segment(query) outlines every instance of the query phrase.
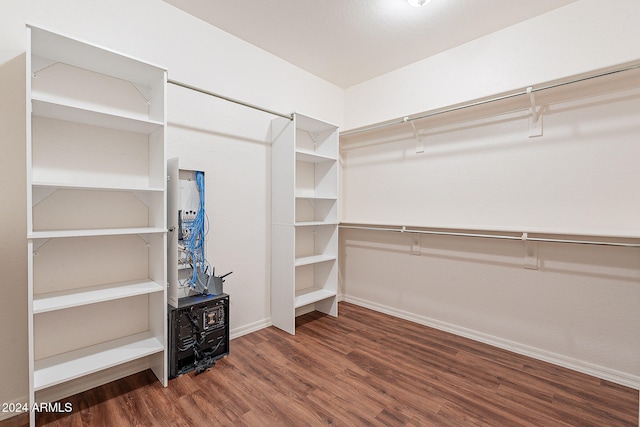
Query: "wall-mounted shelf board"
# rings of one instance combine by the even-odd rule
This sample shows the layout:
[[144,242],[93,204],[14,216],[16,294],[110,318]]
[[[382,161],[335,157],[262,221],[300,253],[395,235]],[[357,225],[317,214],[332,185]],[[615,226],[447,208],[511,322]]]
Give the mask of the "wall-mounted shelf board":
[[34,181],[31,185],[35,188],[39,188],[57,190],[61,189],[84,190],[109,191],[141,192],[163,192],[165,188],[157,187],[127,186],[106,186],[92,185],[68,183],[56,182],[46,182]]
[[145,332],[69,352],[36,361],[34,369],[34,390],[36,391],[68,381],[143,357],[163,351],[166,344],[161,342],[149,332]]
[[321,301],[326,299],[336,297],[336,292],[320,288],[308,288],[303,290],[296,292],[295,303],[295,308],[298,308]]
[[109,284],[65,291],[54,292],[38,295],[34,295],[33,308],[33,313],[37,314],[46,312],[102,302],[122,298],[127,298],[133,296],[163,291],[163,287],[159,284],[153,281],[147,280],[139,280],[120,283]]
[[69,37],[63,34],[55,33],[33,26],[29,27],[33,29],[31,36],[31,56],[46,58],[52,61],[61,62],[135,83],[139,85],[148,85],[149,80],[163,67],[140,61],[130,56],[104,47],[99,47],[89,43]]
[[104,127],[146,134],[150,134],[157,130],[162,128],[162,122],[151,120],[141,115],[136,115],[132,114],[126,115],[116,110],[92,108],[76,105],[63,103],[64,100],[53,100],[45,96],[37,97],[37,95],[32,98],[32,113],[34,116],[43,117],[86,124],[100,127]]
[[300,227],[317,226],[324,225],[335,225],[339,224],[335,221],[326,222],[324,221],[304,221],[302,222],[297,222],[296,221],[295,226]]
[[324,201],[322,200],[331,201],[336,201],[337,199],[336,197],[328,196],[308,195],[295,195],[296,199],[307,200],[317,200]]
[[143,227],[141,228],[130,228],[108,229],[93,229],[71,230],[35,231],[28,235],[28,239],[43,239],[54,238],[77,237],[102,236],[115,235],[147,234],[164,233],[168,230],[163,228],[151,227]]
[[296,160],[309,163],[318,163],[335,161],[338,159],[335,157],[328,156],[316,154],[312,152],[296,150]]
[[[623,234],[617,231],[598,229],[591,230],[583,229],[535,227],[525,226],[492,226],[491,228],[456,224],[448,226],[416,225],[383,224],[367,222],[358,222],[350,221],[346,223],[340,223],[340,228],[368,228],[373,230],[407,232],[425,232],[425,234],[441,234],[446,235],[450,234],[463,235],[467,234],[480,235],[485,235],[492,238],[491,234],[496,234],[498,238],[500,233],[505,234],[505,238],[512,238],[521,239],[522,234],[547,236],[566,237],[595,238],[604,240],[608,238],[619,239],[640,239],[640,231],[629,230]],[[515,236],[510,236],[506,234],[512,234]]]
[[296,258],[295,266],[301,266],[320,263],[330,261],[335,261],[338,257],[331,255],[315,255],[311,256]]

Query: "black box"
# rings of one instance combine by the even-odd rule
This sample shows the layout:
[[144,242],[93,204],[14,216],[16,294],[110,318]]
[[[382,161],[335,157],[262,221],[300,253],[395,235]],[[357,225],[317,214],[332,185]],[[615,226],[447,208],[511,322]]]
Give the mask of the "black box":
[[174,378],[188,372],[195,370],[197,375],[214,365],[217,360],[229,354],[229,296],[225,294],[219,295],[200,295],[187,297],[179,299],[177,308],[169,306],[169,378]]

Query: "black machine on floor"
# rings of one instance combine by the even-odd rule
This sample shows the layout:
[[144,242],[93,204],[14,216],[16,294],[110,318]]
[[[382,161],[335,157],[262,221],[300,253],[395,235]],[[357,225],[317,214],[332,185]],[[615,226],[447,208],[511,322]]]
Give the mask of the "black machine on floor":
[[229,354],[229,297],[226,293],[219,295],[198,295],[181,298],[177,308],[169,307],[169,378],[173,378],[195,370],[196,376],[214,365],[217,360]]

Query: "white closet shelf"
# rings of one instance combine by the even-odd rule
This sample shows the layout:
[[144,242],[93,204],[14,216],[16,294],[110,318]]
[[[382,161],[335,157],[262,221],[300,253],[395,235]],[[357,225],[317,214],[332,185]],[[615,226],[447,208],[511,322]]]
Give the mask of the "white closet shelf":
[[81,68],[142,84],[151,85],[155,77],[166,68],[158,65],[149,63],[141,60],[94,44],[70,38],[64,35],[48,31],[48,30],[27,24],[31,31],[32,44],[31,51],[33,57],[49,58],[51,61],[62,62]]
[[331,157],[317,154],[313,152],[309,151],[300,150],[296,150],[296,160],[309,163],[311,163],[334,162],[338,160],[334,157]]
[[336,221],[303,221],[301,222],[296,222],[295,225],[297,227],[318,226],[327,225],[336,225],[339,223]]
[[90,184],[80,184],[56,182],[35,181],[31,183],[34,188],[44,188],[57,190],[60,189],[85,190],[110,191],[141,192],[164,192],[162,187],[128,186],[125,185],[121,186],[104,185]]
[[164,344],[149,332],[145,332],[129,336],[46,358],[35,361],[35,367],[33,375],[34,381],[34,390],[37,391],[96,372],[163,351]]
[[303,307],[303,306],[317,302],[325,299],[334,297],[336,296],[336,292],[324,289],[313,287],[315,288],[308,288],[295,292],[295,308]]
[[[493,225],[488,227],[471,226],[464,224],[438,225],[406,225],[390,223],[362,222],[348,220],[340,222],[340,228],[365,228],[387,230],[411,232],[425,232],[426,235],[431,232],[445,234],[451,234],[453,233],[464,234],[507,233],[517,235],[524,233],[538,235],[571,236],[588,238],[590,237],[603,238],[640,239],[640,231],[636,230],[623,231],[615,230],[593,229],[548,228],[525,226],[497,226]],[[522,239],[518,235],[516,239]]]
[[328,201],[334,201],[338,200],[336,196],[324,195],[312,195],[314,194],[308,195],[303,194],[299,194],[295,196],[297,200],[298,199],[317,200],[324,201],[324,200]]
[[76,237],[104,236],[115,235],[148,234],[163,233],[167,231],[166,229],[157,227],[142,227],[138,228],[123,228],[101,229],[60,230],[38,231],[34,231],[27,235],[27,239],[44,239],[53,238]]
[[145,134],[150,134],[164,126],[161,121],[152,120],[142,115],[119,110],[112,110],[105,108],[97,108],[93,106],[89,106],[79,105],[65,99],[38,93],[32,93],[32,111],[33,115],[43,117],[86,124],[96,126],[133,132]]
[[33,313],[36,314],[96,303],[146,294],[163,291],[163,287],[159,284],[153,281],[147,280],[137,280],[89,287],[85,288],[34,295],[33,308]]
[[336,260],[337,258],[336,256],[326,255],[314,255],[311,256],[296,258],[295,262],[295,266],[301,266]]

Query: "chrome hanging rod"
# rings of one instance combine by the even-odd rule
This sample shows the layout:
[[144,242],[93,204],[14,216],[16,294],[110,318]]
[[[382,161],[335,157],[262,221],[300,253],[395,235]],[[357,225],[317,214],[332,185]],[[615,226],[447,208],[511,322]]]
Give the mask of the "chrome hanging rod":
[[168,79],[167,82],[168,83],[198,92],[224,100],[230,102],[261,111],[270,114],[288,119],[293,121],[293,114],[286,114],[278,112],[249,103],[222,95],[200,88],[187,84],[170,79]]
[[[543,242],[579,244],[608,246],[629,247],[640,247],[640,243],[614,242],[585,240],[530,237],[527,232],[523,232],[521,236],[489,234],[474,233],[462,232],[408,229],[407,227],[396,228],[368,226],[346,225],[341,224],[339,227],[345,229],[352,229],[374,231],[384,231],[406,233],[412,233],[438,235],[496,239]],[[537,233],[540,234],[555,234],[553,233]]]
[[[430,112],[413,117],[408,116],[394,121],[378,124],[358,129],[341,132],[339,136],[345,136],[365,132],[418,120],[477,106],[529,94],[526,90],[516,92],[492,98],[460,105],[440,110]],[[543,86],[536,88],[532,88],[531,92],[536,92],[550,89],[572,84],[611,75],[632,70],[640,69],[640,63],[622,68],[608,71],[568,81]]]

